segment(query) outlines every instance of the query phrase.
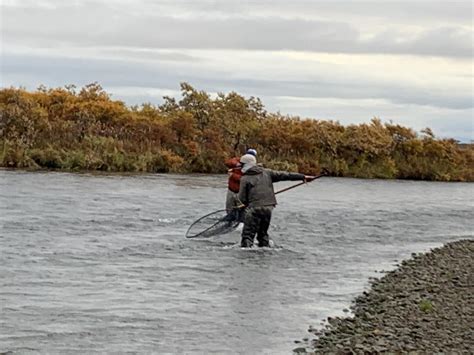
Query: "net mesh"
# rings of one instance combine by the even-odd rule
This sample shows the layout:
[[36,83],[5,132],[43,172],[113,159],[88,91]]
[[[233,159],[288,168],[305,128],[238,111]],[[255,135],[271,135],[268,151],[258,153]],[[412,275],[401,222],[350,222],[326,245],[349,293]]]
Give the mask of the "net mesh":
[[198,237],[205,238],[228,233],[235,229],[239,225],[240,221],[240,211],[236,210],[229,212],[226,210],[220,210],[211,213],[202,217],[196,221],[191,225],[186,233],[186,238],[194,238]]

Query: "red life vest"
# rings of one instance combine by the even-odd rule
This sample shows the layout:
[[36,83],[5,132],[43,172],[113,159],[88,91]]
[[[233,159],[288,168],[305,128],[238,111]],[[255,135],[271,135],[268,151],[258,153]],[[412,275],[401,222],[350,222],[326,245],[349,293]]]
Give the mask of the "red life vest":
[[237,193],[239,192],[240,186],[240,180],[243,173],[242,172],[240,167],[238,168],[229,169],[229,174],[230,174],[228,182],[228,187],[232,192]]
[[226,160],[225,165],[231,169],[228,170],[229,176],[228,183],[228,187],[232,192],[237,193],[239,192],[240,186],[240,181],[242,174],[241,168],[240,165],[240,159],[237,157]]

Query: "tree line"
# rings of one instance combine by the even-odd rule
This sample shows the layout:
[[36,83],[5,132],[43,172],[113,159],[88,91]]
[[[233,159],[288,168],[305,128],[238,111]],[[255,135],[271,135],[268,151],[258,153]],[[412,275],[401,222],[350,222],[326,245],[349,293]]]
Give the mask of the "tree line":
[[4,88],[0,90],[0,166],[16,168],[117,171],[126,172],[221,173],[227,171],[223,163],[228,157],[240,155],[246,147],[257,148],[259,161],[267,167],[282,170],[293,170],[315,175],[324,167],[334,176],[346,176],[366,178],[393,178],[450,181],[474,181],[474,149],[472,144],[460,146],[455,139],[439,139],[427,128],[418,134],[413,129],[392,123],[383,123],[376,117],[369,123],[345,126],[335,121],[308,119],[267,112],[260,99],[254,97],[246,98],[234,92],[213,97],[206,92],[197,90],[187,83],[181,83],[181,99],[164,97],[161,105],[144,104],[130,107],[114,99],[95,82],[79,89],[74,86],[59,88],[41,87],[32,92],[19,88]]

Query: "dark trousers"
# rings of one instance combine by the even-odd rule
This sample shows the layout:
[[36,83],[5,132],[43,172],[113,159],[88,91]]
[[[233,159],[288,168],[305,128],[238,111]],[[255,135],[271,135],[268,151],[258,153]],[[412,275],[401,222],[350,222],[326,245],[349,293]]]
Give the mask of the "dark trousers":
[[255,235],[257,235],[257,239],[260,247],[264,247],[269,246],[269,242],[268,229],[270,225],[273,207],[249,207],[245,209],[244,223],[244,227],[242,232],[241,247],[249,247],[253,246]]

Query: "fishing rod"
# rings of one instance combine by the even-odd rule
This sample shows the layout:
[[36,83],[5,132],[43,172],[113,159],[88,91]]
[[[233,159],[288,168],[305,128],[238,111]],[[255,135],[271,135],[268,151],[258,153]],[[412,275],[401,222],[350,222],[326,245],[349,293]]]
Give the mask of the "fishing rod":
[[275,195],[292,189],[302,185],[313,181],[324,176],[327,176],[327,172],[324,172],[319,175],[315,176],[314,178],[309,181],[304,181],[280,190],[276,192],[275,191]]

